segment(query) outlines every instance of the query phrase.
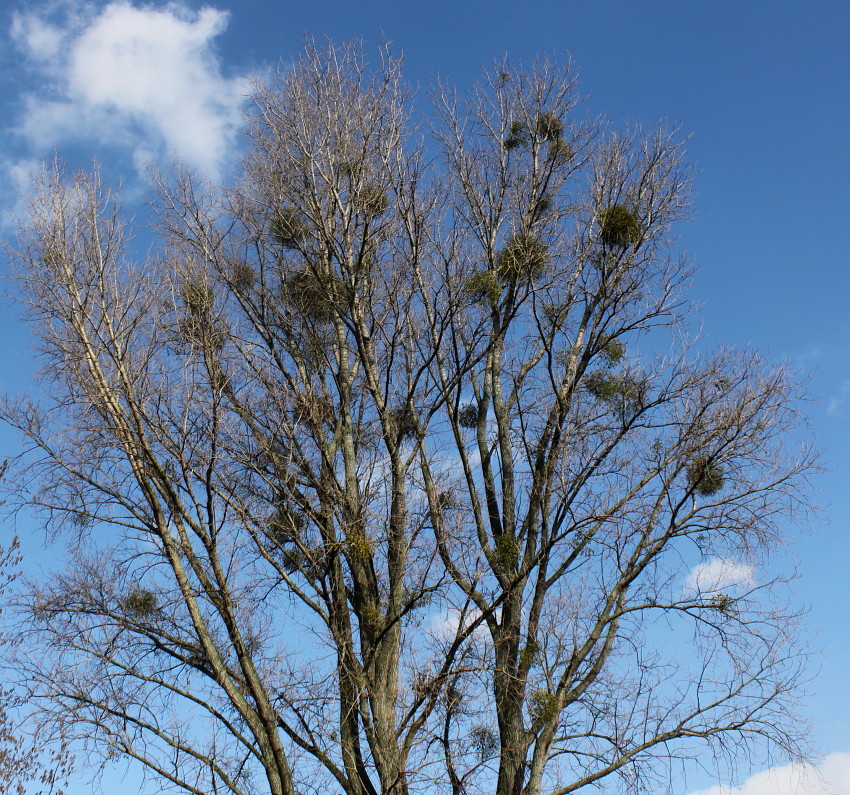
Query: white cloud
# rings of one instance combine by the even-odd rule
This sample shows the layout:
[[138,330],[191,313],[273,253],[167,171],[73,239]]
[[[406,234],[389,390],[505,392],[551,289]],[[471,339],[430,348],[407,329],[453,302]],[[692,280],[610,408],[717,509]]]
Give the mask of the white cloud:
[[5,232],[14,228],[16,223],[15,219],[23,217],[26,213],[26,208],[23,198],[31,186],[32,176],[38,173],[42,165],[37,159],[27,158],[16,160],[7,159],[0,156],[0,209],[0,232]]
[[33,13],[25,14],[17,13],[13,15],[11,31],[12,38],[19,43],[30,58],[37,62],[49,63],[59,56],[64,36],[60,29]]
[[[468,628],[481,616],[481,612],[475,607],[471,605],[464,611],[456,607],[450,607],[440,612],[432,614],[430,621],[430,634],[434,637],[441,640],[453,640],[457,635],[459,630]],[[481,622],[472,633],[474,638],[481,640],[485,640],[489,637],[485,621]],[[495,614],[498,621],[501,616],[501,608],[496,608]]]
[[137,165],[153,157],[178,155],[191,165],[216,177],[232,151],[240,117],[239,108],[247,90],[244,78],[225,78],[212,44],[226,27],[228,13],[208,7],[194,12],[174,4],[162,9],[134,6],[126,2],[112,2],[91,17],[69,14],[62,31],[37,13],[15,16],[11,34],[45,83],[42,89],[25,97],[24,115],[18,128],[35,147],[43,151],[67,141],[94,139],[99,143],[130,148]]
[[759,773],[746,780],[741,786],[732,788],[719,786],[693,793],[690,795],[850,795],[850,753],[833,753],[825,756],[817,766],[788,765],[767,770]]
[[[451,640],[456,636],[461,625],[461,611],[456,608],[450,608],[440,612],[432,614],[430,622],[430,631],[433,636],[442,640]],[[481,614],[477,609],[471,608],[466,613],[463,623],[466,627]]]
[[708,594],[734,588],[749,588],[755,585],[754,572],[754,566],[739,563],[727,558],[712,558],[697,565],[690,571],[684,583],[683,590],[687,595]]

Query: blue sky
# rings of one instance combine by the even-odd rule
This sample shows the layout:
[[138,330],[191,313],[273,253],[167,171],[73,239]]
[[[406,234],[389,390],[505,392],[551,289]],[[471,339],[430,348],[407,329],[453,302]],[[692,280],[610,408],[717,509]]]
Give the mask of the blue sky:
[[[673,119],[691,136],[688,151],[697,170],[694,218],[680,227],[682,245],[699,267],[692,296],[702,304],[703,337],[711,344],[753,345],[796,364],[817,399],[809,415],[830,470],[817,482],[823,512],[808,536],[789,527],[789,554],[782,566],[800,568],[794,598],[811,608],[809,623],[824,651],[808,702],[815,750],[827,756],[821,767],[830,785],[813,781],[811,792],[850,795],[850,639],[843,590],[850,551],[846,479],[850,460],[850,328],[847,236],[850,228],[850,85],[850,4],[845,1],[732,0],[693,1],[563,0],[526,3],[472,0],[420,3],[244,0],[230,5],[56,2],[0,2],[0,234],[8,235],[20,188],[40,158],[56,150],[76,165],[98,156],[110,177],[123,179],[129,204],[141,197],[142,164],[178,153],[193,165],[224,178],[238,144],[239,105],[250,76],[296,55],[305,32],[336,38],[390,39],[405,54],[408,80],[425,87],[435,72],[462,87],[475,80],[481,66],[505,51],[515,61],[543,52],[574,58],[589,114],[603,113],[615,121]],[[13,311],[7,309],[0,338],[0,384],[7,388],[26,386],[35,365]],[[747,795],[799,791],[785,768],[753,778],[741,792]]]

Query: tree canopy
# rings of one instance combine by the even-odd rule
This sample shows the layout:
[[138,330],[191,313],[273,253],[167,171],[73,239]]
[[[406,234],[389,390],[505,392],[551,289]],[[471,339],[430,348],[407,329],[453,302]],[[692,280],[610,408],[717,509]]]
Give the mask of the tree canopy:
[[766,745],[793,758],[801,753],[803,732],[792,710],[803,658],[776,578],[757,568],[780,543],[788,521],[807,512],[805,484],[815,462],[799,416],[800,392],[787,368],[750,351],[695,348],[688,329],[688,260],[677,248],[672,226],[687,214],[690,174],[677,130],[615,127],[582,117],[573,73],[543,58],[524,68],[499,60],[465,96],[438,82],[427,117],[417,116],[397,58],[384,48],[370,67],[359,45],[309,45],[296,65],[257,83],[246,121],[248,142],[237,179],[219,188],[179,167],[153,177],[156,250],[134,258],[119,198],[94,172],[66,175],[58,162],[44,166],[12,252],[44,361],[39,396],[5,399],[0,414],[28,440],[11,494],[75,543],[68,567],[20,597],[27,652],[19,661],[38,724],[103,759],[132,758],[167,787],[193,793],[274,793],[564,795],[596,782],[635,792],[663,787],[671,764],[707,751],[734,764]]

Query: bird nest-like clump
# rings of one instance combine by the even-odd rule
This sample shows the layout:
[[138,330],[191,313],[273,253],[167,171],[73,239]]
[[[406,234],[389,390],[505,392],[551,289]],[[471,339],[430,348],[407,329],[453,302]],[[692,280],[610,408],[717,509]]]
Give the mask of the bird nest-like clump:
[[243,262],[237,262],[231,267],[230,279],[231,283],[236,290],[242,291],[249,290],[255,285],[257,278],[257,274],[254,268],[247,263]]
[[597,371],[590,374],[585,381],[585,389],[598,400],[607,401],[616,400],[624,398],[629,399],[637,399],[642,393],[641,385],[633,378],[604,371]]
[[538,690],[533,692],[529,701],[529,712],[534,722],[543,724],[551,722],[557,718],[559,711],[559,701],[557,695],[545,690]]
[[458,412],[457,417],[458,424],[464,428],[473,429],[477,427],[478,423],[478,406],[473,403],[469,403],[461,406]]
[[625,355],[625,345],[617,339],[610,339],[600,350],[600,355],[606,365],[611,366],[615,365],[621,362]]
[[136,619],[150,617],[156,615],[159,611],[158,601],[155,594],[149,590],[140,588],[135,588],[120,601],[121,608],[125,614]]
[[599,401],[607,405],[624,420],[637,414],[641,411],[644,405],[646,388],[644,384],[630,375],[613,373],[605,370],[599,370],[589,374],[584,384],[586,391]]
[[330,322],[345,305],[345,292],[343,284],[334,273],[319,273],[314,268],[309,268],[292,274],[285,280],[284,287],[285,299],[289,305],[295,308],[306,316],[318,322]]
[[399,441],[415,437],[420,428],[414,411],[406,406],[399,406],[394,408],[388,409],[387,414],[388,423],[391,430]]
[[506,151],[510,151],[523,146],[529,142],[529,134],[525,124],[519,120],[514,120],[511,124],[509,132],[503,142],[503,146]]
[[356,204],[368,221],[378,218],[386,212],[389,206],[389,201],[387,193],[384,189],[379,186],[367,186],[360,190],[356,196]]
[[434,498],[435,505],[439,511],[446,511],[453,510],[459,507],[459,503],[455,494],[452,490],[446,490],[438,491]]
[[564,121],[553,112],[544,112],[538,116],[535,126],[536,133],[538,138],[545,141],[556,141],[562,138],[564,130]]
[[292,407],[292,422],[310,424],[317,426],[334,422],[336,415],[336,409],[331,396],[310,392],[299,392],[293,396]]
[[211,286],[201,279],[194,279],[186,282],[180,287],[179,295],[184,305],[185,313],[177,322],[176,329],[180,350],[193,352],[204,351],[217,352],[224,347],[226,335],[214,315],[215,295]]
[[41,250],[41,257],[44,264],[50,267],[55,267],[60,265],[64,262],[66,255],[66,248],[61,242],[54,239],[47,239],[42,241]]
[[506,571],[515,571],[519,563],[520,544],[517,538],[508,533],[503,533],[495,537],[494,552],[495,561],[500,568]]
[[609,248],[617,248],[624,249],[636,245],[641,241],[644,230],[635,212],[627,206],[620,204],[615,204],[605,209],[602,213],[600,219],[600,238],[603,244]]
[[533,234],[525,232],[520,232],[511,236],[504,247],[498,255],[496,263],[496,272],[499,279],[505,283],[533,280],[541,275],[549,265],[550,259],[549,248],[540,238]]
[[463,291],[475,302],[486,302],[492,305],[497,303],[502,293],[502,286],[494,272],[487,270],[483,270],[475,273],[468,277],[463,285]]
[[286,249],[292,249],[299,248],[306,238],[307,230],[304,215],[292,208],[284,207],[278,210],[272,221],[272,234],[279,245]]
[[717,493],[724,487],[725,477],[722,467],[707,456],[701,455],[694,458],[687,466],[686,473],[689,487],[702,496],[711,496]]
[[215,297],[212,289],[206,282],[199,280],[188,281],[180,287],[180,296],[184,304],[189,315],[195,317],[207,316],[211,313],[214,307],[214,301]]

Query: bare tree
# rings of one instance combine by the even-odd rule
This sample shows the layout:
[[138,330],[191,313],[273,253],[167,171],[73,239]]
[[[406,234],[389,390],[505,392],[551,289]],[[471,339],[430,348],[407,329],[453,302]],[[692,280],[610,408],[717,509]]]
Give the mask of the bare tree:
[[[0,781],[3,791],[23,795],[28,791],[33,792],[32,786],[38,786],[37,795],[63,795],[62,786],[68,784],[64,779],[70,769],[71,760],[67,749],[61,741],[50,748],[45,749],[30,735],[24,730],[25,716],[25,694],[15,688],[7,686],[0,687]],[[0,546],[0,604],[5,606],[21,574],[23,557],[19,538],[15,536],[6,546]],[[8,631],[8,626],[4,625],[0,631],[0,641],[4,652],[8,651],[13,639]],[[0,480],[8,468],[8,460],[0,463]],[[4,612],[0,606],[0,616]]]
[[693,353],[686,337],[686,268],[669,229],[687,208],[688,172],[674,131],[618,133],[579,118],[571,73],[543,60],[524,71],[501,61],[465,101],[438,85],[431,124],[416,121],[397,61],[386,49],[372,71],[357,46],[309,46],[297,67],[257,86],[246,129],[250,140],[239,181],[219,190],[180,169],[155,178],[154,214],[162,246],[140,265],[132,259],[118,202],[95,174],[66,177],[57,163],[44,168],[13,253],[44,359],[41,396],[6,400],[1,413],[30,443],[13,492],[74,541],[69,568],[23,595],[24,670],[40,724],[98,754],[135,759],[164,784],[193,793],[424,792],[566,793],[615,774],[636,790],[655,785],[663,763],[711,748],[742,759],[762,741],[798,756],[801,736],[790,712],[801,659],[789,639],[792,614],[770,599],[776,582],[754,569],[781,539],[784,516],[807,510],[803,488],[814,458],[798,437],[797,390],[785,369],[745,352]]
[[[788,645],[789,615],[764,609],[765,581],[757,585],[749,570],[782,537],[780,518],[800,504],[799,486],[813,464],[809,449],[788,450],[788,430],[797,424],[795,389],[784,366],[767,366],[756,354],[728,351],[695,356],[680,339],[687,268],[670,244],[669,227],[686,210],[689,175],[675,134],[661,128],[618,135],[568,125],[573,95],[568,76],[544,61],[522,75],[501,64],[461,110],[447,88],[436,95],[451,194],[452,244],[445,281],[459,308],[450,315],[452,347],[435,345],[446,401],[447,426],[461,467],[462,514],[449,532],[432,497],[431,509],[439,551],[454,584],[485,619],[490,637],[489,660],[474,697],[491,701],[494,724],[476,730],[497,730],[498,793],[567,793],[619,772],[625,785],[640,785],[659,759],[692,753],[695,739],[744,757],[754,737],[768,737],[793,754],[800,738],[786,718],[786,700],[799,674],[798,659]],[[433,459],[423,451],[421,462],[426,482],[436,482]],[[691,632],[688,660],[681,659],[682,632]],[[458,711],[458,739],[471,732]],[[659,625],[677,631],[673,645]],[[697,566],[689,584],[683,574],[688,565]]]

